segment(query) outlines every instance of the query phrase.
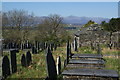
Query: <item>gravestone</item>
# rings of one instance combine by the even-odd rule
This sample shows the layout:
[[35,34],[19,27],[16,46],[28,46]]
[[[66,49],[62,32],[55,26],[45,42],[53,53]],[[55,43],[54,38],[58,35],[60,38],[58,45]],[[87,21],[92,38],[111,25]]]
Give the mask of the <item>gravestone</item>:
[[101,54],[101,49],[99,43],[97,45],[97,53],[100,54]]
[[57,50],[57,44],[55,42],[54,46],[54,50]]
[[40,42],[38,42],[38,46],[37,50],[41,49],[40,48]]
[[48,79],[54,80],[53,79],[55,80],[57,78],[57,74],[55,62],[49,47],[48,47],[46,55],[47,69]]
[[21,61],[21,65],[24,67],[26,67],[26,58],[24,54],[22,54]]
[[16,50],[12,50],[10,51],[11,57],[11,65],[12,73],[15,73],[17,70],[17,65],[16,54]]
[[26,54],[26,58],[27,66],[29,66],[32,61],[32,57],[30,52],[29,50]]
[[23,50],[24,48],[23,44],[21,42],[20,47],[20,49]]
[[51,43],[50,46],[51,51],[53,51],[53,43]]
[[60,55],[57,59],[57,75],[60,75],[61,73],[61,62]]
[[2,75],[3,79],[8,78],[6,77],[10,75],[10,62],[7,56],[4,56],[2,60]]
[[45,49],[46,49],[48,45],[46,41],[45,44]]
[[68,64],[69,60],[69,51],[70,53],[69,44],[69,40],[67,43],[67,53],[66,60],[66,64]]
[[32,47],[32,54],[37,54],[37,49],[34,47]]
[[72,57],[71,48],[71,44],[70,43],[69,50],[69,55],[71,59]]
[[75,51],[77,51],[77,38],[75,36],[75,41],[74,42],[75,46],[74,47]]

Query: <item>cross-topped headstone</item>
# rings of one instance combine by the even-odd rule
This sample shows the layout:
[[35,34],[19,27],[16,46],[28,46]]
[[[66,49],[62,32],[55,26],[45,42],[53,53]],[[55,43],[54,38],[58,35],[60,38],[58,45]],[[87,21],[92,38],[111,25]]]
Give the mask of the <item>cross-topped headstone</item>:
[[4,56],[2,60],[2,75],[3,79],[8,78],[6,77],[10,75],[10,62],[7,56]]
[[56,67],[55,62],[49,47],[48,46],[46,56],[47,68],[48,78],[52,80],[55,79],[56,79],[57,75]]

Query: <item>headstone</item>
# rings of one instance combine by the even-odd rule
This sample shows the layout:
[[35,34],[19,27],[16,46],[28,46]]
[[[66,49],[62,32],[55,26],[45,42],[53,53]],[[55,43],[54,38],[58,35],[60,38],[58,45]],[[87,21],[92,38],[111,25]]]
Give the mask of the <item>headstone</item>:
[[74,47],[76,52],[77,50],[77,38],[75,36],[75,41],[74,42],[75,46]]
[[37,54],[37,49],[34,47],[32,47],[32,54]]
[[53,51],[53,43],[51,43],[50,46],[51,51]]
[[57,50],[57,44],[55,42],[54,46],[54,50]]
[[41,49],[40,48],[40,43],[38,41],[38,46],[37,50]]
[[32,57],[30,52],[29,50],[26,54],[26,58],[27,66],[29,66],[32,61]]
[[69,55],[71,59],[72,57],[71,48],[71,44],[70,43],[69,50]]
[[39,42],[35,41],[35,47],[38,48],[38,43]]
[[46,41],[45,44],[45,49],[46,49],[48,45]]
[[57,75],[60,75],[61,73],[61,62],[60,55],[57,59]]
[[64,63],[64,68],[65,68],[67,64],[67,60],[65,58]]
[[57,75],[56,67],[55,62],[49,47],[48,47],[46,55],[47,68],[48,78],[51,80],[56,79]]
[[21,65],[24,67],[26,67],[26,58],[24,54],[22,54],[21,61]]
[[97,53],[100,54],[101,54],[101,49],[99,43],[97,45]]
[[7,56],[4,56],[2,60],[2,75],[3,79],[8,78],[6,77],[10,75],[10,64],[9,60]]
[[10,51],[11,57],[11,65],[12,73],[15,73],[17,70],[17,65],[16,54],[16,50],[12,50]]
[[67,53],[66,60],[66,64],[68,64],[69,60],[69,51],[70,53],[69,48],[69,40],[67,43]]

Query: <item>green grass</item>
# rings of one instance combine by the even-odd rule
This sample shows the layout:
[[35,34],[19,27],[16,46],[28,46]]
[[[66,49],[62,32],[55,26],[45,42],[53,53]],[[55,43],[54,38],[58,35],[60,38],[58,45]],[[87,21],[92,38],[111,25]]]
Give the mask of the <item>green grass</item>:
[[[8,78],[46,78],[47,74],[46,66],[46,62],[45,55],[46,55],[45,51],[40,52],[37,54],[32,54],[32,62],[30,66],[28,67],[22,67],[21,64],[21,58],[22,54],[24,54],[27,52],[21,51],[18,53],[17,54],[17,72],[9,76]],[[55,62],[56,62],[57,57],[60,56],[61,58],[62,67],[61,65],[62,68],[62,72],[64,69],[63,64],[64,66],[64,61],[66,58],[66,46],[61,47],[57,48],[57,50],[52,52]],[[116,58],[111,58],[113,57],[107,58],[109,57],[104,57],[105,60],[106,58],[106,65],[105,63],[106,67],[104,68],[109,69],[115,70],[119,72],[118,66],[120,66],[118,63],[118,59]],[[98,52],[94,50],[94,51],[89,48],[91,47],[82,47],[78,49],[78,52],[76,52],[72,50],[72,53],[86,53],[84,54],[88,53],[92,53],[95,54]],[[117,54],[117,51],[115,50],[108,50],[107,48],[103,47],[105,49],[101,52],[104,54],[115,54],[113,55]],[[10,58],[10,54],[7,52],[3,54],[6,55]],[[59,75],[58,78],[62,78],[62,75]]]
[[[78,52],[76,53],[87,54],[97,54],[97,51],[96,50],[92,50],[91,48],[87,46],[83,46],[83,47],[78,48]],[[74,51],[73,50],[73,52],[74,52]]]
[[120,77],[120,66],[119,59],[117,58],[103,58],[106,60],[105,69],[115,70],[119,75]]
[[[21,51],[16,55],[17,57],[17,72],[9,76],[7,79],[12,78],[46,78],[47,74],[46,65],[46,61],[45,57],[46,59],[45,55],[46,55],[45,51],[40,52],[37,54],[32,54],[32,62],[30,66],[28,67],[22,67],[21,64],[21,58],[22,54],[26,54],[26,52],[22,51]],[[59,47],[57,50],[52,52],[55,62],[56,62],[57,57],[60,56],[61,58],[62,65],[62,69],[63,71],[63,67],[64,61],[66,57],[66,48],[64,47]],[[5,54],[4,52],[4,56],[7,55],[10,59],[10,55],[7,51]],[[62,76],[58,76],[59,78]]]

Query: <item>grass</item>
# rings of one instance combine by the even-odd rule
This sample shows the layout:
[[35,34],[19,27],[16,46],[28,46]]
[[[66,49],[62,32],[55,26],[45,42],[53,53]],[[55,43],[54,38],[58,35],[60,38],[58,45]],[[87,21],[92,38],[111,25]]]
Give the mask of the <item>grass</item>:
[[[46,55],[45,51],[40,52],[37,54],[32,54],[32,62],[30,66],[28,67],[22,67],[21,64],[21,58],[22,54],[26,54],[26,52],[24,51],[20,51],[20,52],[16,54],[17,60],[17,72],[9,76],[7,79],[12,78],[46,78],[47,74],[46,66],[46,62],[45,55]],[[52,52],[55,62],[56,62],[57,57],[60,56],[61,58],[62,66],[62,70],[63,68],[64,61],[66,57],[66,48],[64,47],[59,47],[57,50]],[[10,59],[10,55],[7,51],[6,53],[5,51],[4,56],[7,55]],[[62,76],[57,76],[60,77]]]
[[[24,54],[27,52],[23,51],[19,51],[21,52],[17,53],[17,72],[9,76],[8,78],[46,78],[47,74],[46,66],[46,62],[45,55],[46,55],[45,51],[40,52],[37,54],[32,54],[32,64],[28,67],[26,68],[21,66],[21,58],[22,54]],[[119,68],[118,68],[120,65],[118,63],[118,59],[114,57],[104,57],[105,60],[106,58],[106,62],[105,66],[106,65],[105,69],[110,69],[115,70],[119,72]],[[66,46],[61,47],[57,48],[57,50],[52,52],[55,62],[56,62],[57,57],[59,56],[61,57],[62,71],[64,70],[63,64],[64,66],[64,61],[66,58]],[[72,48],[72,53],[86,53],[84,54],[88,53],[92,53],[95,54],[98,52],[94,50],[89,49],[91,48],[89,47],[82,47],[78,49],[78,52],[73,51],[73,50]],[[102,53],[103,54],[111,54],[115,55],[117,54],[117,50],[110,50],[105,47],[101,47],[103,48]],[[8,52],[7,52],[3,54],[9,56],[10,59],[10,56]],[[63,75],[59,75],[58,78],[61,78],[62,76]]]

